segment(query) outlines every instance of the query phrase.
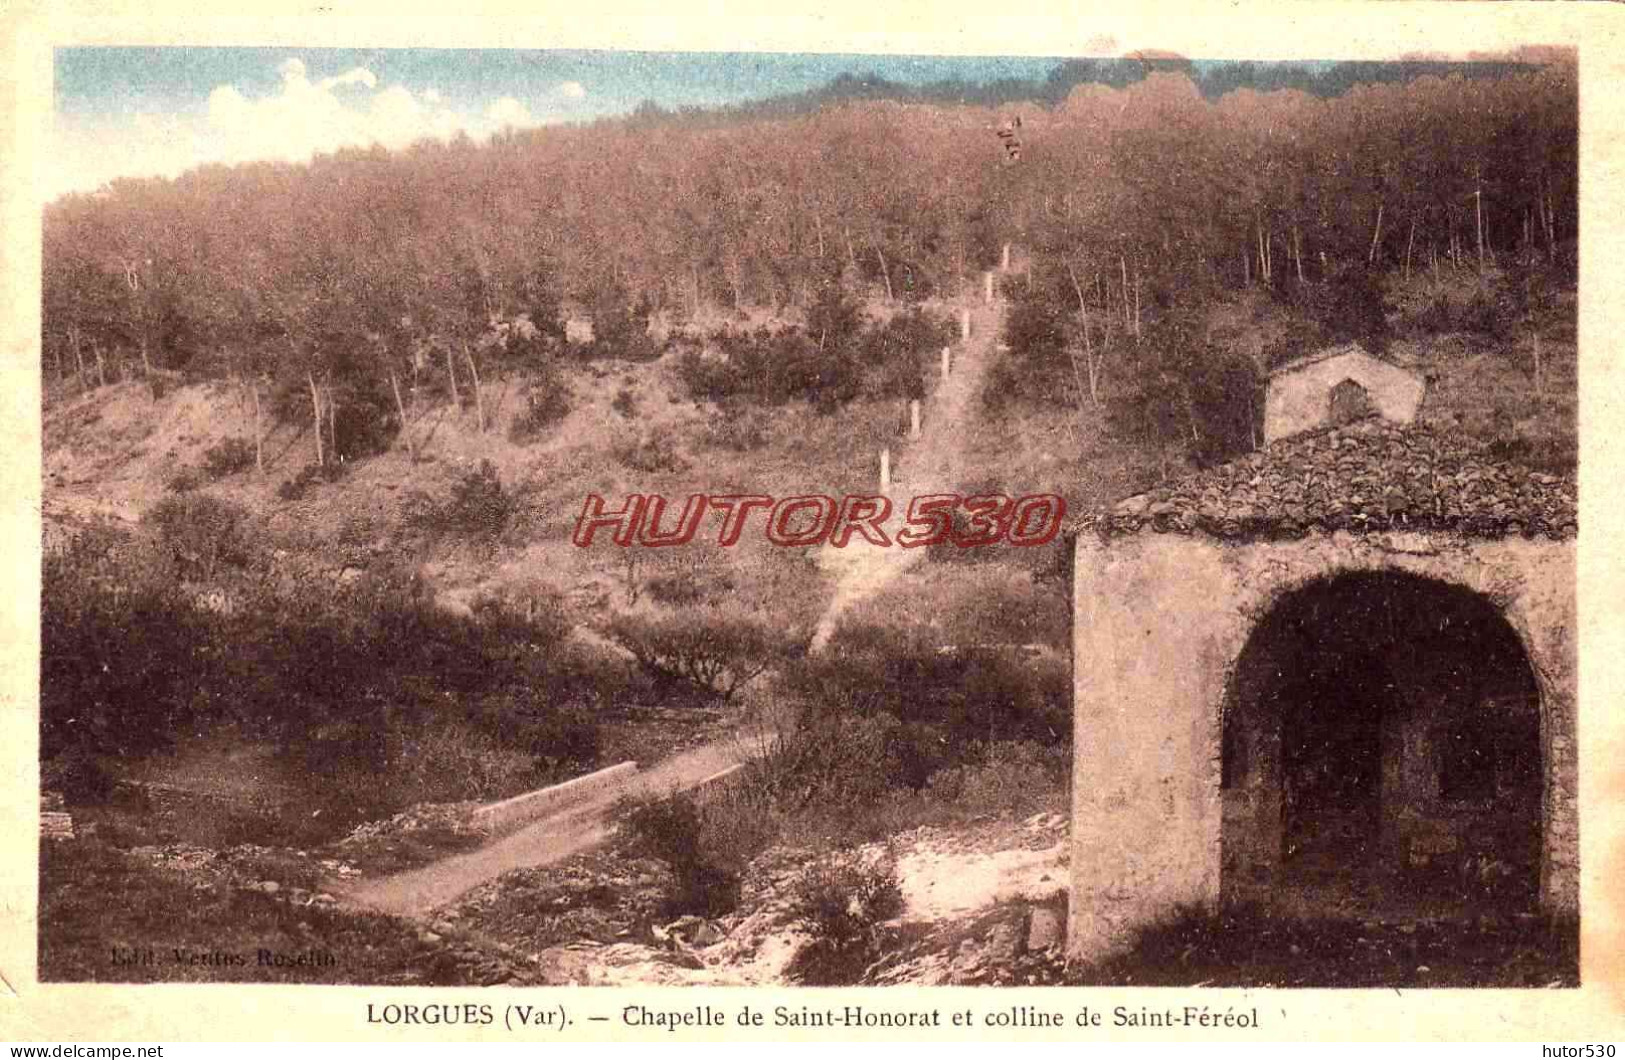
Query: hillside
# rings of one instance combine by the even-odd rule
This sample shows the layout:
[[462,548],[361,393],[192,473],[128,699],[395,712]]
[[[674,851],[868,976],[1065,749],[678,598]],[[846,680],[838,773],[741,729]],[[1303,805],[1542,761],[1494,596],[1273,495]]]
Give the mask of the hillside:
[[[210,931],[246,948],[255,932],[293,953],[314,932],[361,946],[367,959],[310,977],[361,982],[1129,982],[1142,968],[1068,968],[1058,960],[1074,736],[1069,542],[1025,529],[1012,511],[1078,514],[1255,451],[1270,371],[1301,356],[1353,342],[1428,381],[1420,420],[1460,448],[1562,474],[1577,462],[1577,101],[1572,55],[1535,53],[1464,76],[1428,63],[1379,72],[1201,67],[1164,58],[1127,81],[1108,69],[1065,65],[1019,115],[1004,96],[840,82],[828,92],[702,115],[645,107],[624,119],[265,162],[128,181],[53,202],[44,215],[41,768],[54,837],[42,862],[42,965],[61,978],[244,978],[241,969],[95,961],[107,946],[196,948]],[[1526,982],[1549,972],[1525,944],[1553,925],[1514,924],[1491,962],[1476,959],[1502,925],[1428,922],[1416,908],[1333,937],[1352,954],[1378,937],[1392,961],[1361,958],[1321,986],[1399,975],[1421,944],[1448,983]],[[1199,917],[1169,925],[1156,981],[1222,974],[1224,923]],[[479,808],[616,766],[584,802],[496,826]],[[1250,950],[1235,974],[1251,982],[1305,981],[1290,961]],[[589,545],[572,536],[586,511],[646,514],[636,539],[599,524]],[[931,542],[898,531],[922,495],[944,497]],[[130,896],[97,908],[102,882]],[[1281,926],[1291,949],[1314,925]],[[859,537],[828,540],[850,518]]]

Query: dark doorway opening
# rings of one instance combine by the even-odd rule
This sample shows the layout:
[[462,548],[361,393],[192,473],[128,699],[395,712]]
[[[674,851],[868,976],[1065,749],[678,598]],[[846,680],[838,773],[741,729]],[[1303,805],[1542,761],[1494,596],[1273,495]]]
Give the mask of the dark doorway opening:
[[1288,866],[1321,873],[1334,871],[1345,857],[1364,858],[1375,849],[1380,835],[1382,779],[1382,730],[1400,706],[1391,681],[1380,661],[1360,652],[1334,658],[1313,670],[1306,680],[1287,689],[1278,699],[1282,714],[1283,858]]
[[1506,910],[1533,910],[1538,900],[1541,865],[1543,759],[1538,688],[1519,638],[1492,602],[1464,588],[1401,572],[1354,572],[1316,581],[1284,597],[1259,621],[1238,660],[1225,704],[1223,747],[1222,891],[1229,898],[1373,910],[1464,912],[1484,903]]

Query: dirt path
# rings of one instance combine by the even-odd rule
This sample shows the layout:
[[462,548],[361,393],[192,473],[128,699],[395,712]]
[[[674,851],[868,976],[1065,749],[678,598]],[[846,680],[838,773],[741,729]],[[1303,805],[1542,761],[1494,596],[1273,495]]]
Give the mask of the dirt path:
[[[969,432],[965,430],[966,417],[974,414],[973,401],[980,392],[985,371],[992,360],[1002,325],[1002,301],[972,307],[972,339],[954,345],[950,374],[922,409],[921,437],[894,454],[891,488],[887,494],[893,505],[892,523],[899,526],[913,496],[953,491],[958,484],[958,471],[964,466],[963,449]],[[834,599],[818,625],[809,650],[820,651],[832,635],[843,612],[876,592],[923,557],[925,549],[875,546],[855,535],[843,549],[827,545],[819,553],[819,565],[838,579]]]
[[[593,798],[467,854],[453,856],[429,866],[364,884],[348,893],[350,902],[397,915],[421,916],[484,882],[513,869],[553,864],[605,841],[611,832],[605,813],[618,799],[628,795],[657,794],[688,788],[761,752],[771,734],[727,738],[668,759]],[[954,489],[967,433],[962,428],[992,357],[1002,323],[1002,304],[978,304],[972,308],[972,339],[954,346],[951,373],[922,410],[921,438],[897,452],[890,496],[898,519],[913,496]],[[812,651],[824,645],[844,610],[869,596],[923,556],[922,550],[874,547],[856,539],[844,549],[823,548],[819,564],[837,579],[835,599],[813,638]]]
[[623,796],[663,795],[693,787],[712,776],[759,755],[772,739],[771,732],[747,735],[735,735],[675,756],[552,816],[541,819],[469,853],[450,857],[425,867],[368,882],[350,890],[345,897],[350,903],[399,916],[420,916],[459,897],[476,886],[513,869],[553,864],[605,841],[612,832],[606,813]]

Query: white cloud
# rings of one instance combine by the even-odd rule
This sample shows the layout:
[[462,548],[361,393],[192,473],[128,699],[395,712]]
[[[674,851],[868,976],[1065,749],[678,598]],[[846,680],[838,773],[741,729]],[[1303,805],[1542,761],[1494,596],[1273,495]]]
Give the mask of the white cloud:
[[541,123],[520,100],[507,96],[455,110],[434,88],[418,90],[397,83],[383,87],[374,72],[362,66],[312,82],[305,62],[291,56],[276,66],[282,80],[277,90],[261,97],[248,96],[232,85],[216,86],[199,113],[108,118],[95,123],[55,120],[52,136],[54,148],[46,165],[47,196],[93,188],[121,176],[174,176],[202,164],[265,160],[306,161],[315,154],[374,144],[397,149],[424,138],[447,140],[462,132],[479,139],[508,126],[530,127]]
[[365,85],[368,89],[376,89],[378,80],[375,74],[363,67],[356,67],[337,77],[325,79],[317,86],[323,90],[346,85],[357,84]]
[[578,81],[567,81],[560,84],[554,89],[555,93],[569,99],[583,99],[587,94],[587,89]]
[[511,97],[502,97],[492,102],[486,109],[485,114],[486,118],[502,127],[533,125],[534,121],[525,105]]

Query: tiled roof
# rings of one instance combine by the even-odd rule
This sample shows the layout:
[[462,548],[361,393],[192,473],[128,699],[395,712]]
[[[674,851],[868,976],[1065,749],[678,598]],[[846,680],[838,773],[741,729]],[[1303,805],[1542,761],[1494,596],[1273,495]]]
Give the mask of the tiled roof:
[[1401,530],[1444,531],[1470,537],[1544,536],[1564,539],[1577,534],[1577,491],[1573,474],[1551,475],[1493,458],[1477,440],[1424,427],[1400,426],[1373,419],[1336,429],[1286,438],[1259,452],[1196,473],[1105,508],[1080,514],[1071,529],[1105,535],[1135,533],[1147,528],[1160,532],[1200,533],[1227,538],[1295,538],[1316,529],[1361,532]]

